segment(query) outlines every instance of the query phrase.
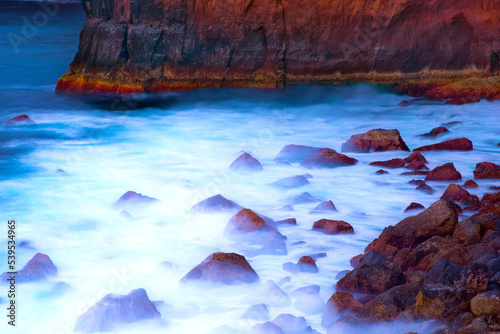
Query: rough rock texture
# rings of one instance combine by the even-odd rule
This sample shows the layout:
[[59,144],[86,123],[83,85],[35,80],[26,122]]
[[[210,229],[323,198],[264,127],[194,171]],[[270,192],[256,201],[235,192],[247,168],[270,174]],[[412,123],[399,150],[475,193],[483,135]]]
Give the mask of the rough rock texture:
[[399,131],[395,129],[391,130],[379,129],[374,129],[362,134],[353,135],[346,143],[342,144],[342,152],[348,152],[367,153],[371,151],[377,152],[382,151],[402,150],[409,151],[409,149],[401,137]]
[[269,228],[263,218],[262,218],[250,209],[242,209],[236,214],[232,217],[226,226],[225,233],[230,234],[242,234],[254,232]]
[[[48,276],[53,276],[57,274],[57,268],[51,260],[47,255],[41,253],[37,253],[21,270],[17,271],[17,275],[16,280],[17,283],[23,283],[44,280],[46,280]],[[0,277],[0,281],[3,285],[6,279],[11,276],[4,272]]]
[[[500,278],[500,238],[499,226],[491,217],[475,215],[457,223],[458,209],[451,201],[441,199],[417,216],[406,218],[395,226],[386,228],[379,237],[368,246],[357,267],[349,272],[337,282],[337,290],[359,293],[364,293],[358,299],[363,304],[348,309],[342,314],[328,313],[328,322],[335,320],[327,333],[334,333],[333,328],[341,323],[346,333],[355,332],[353,327],[372,322],[396,321],[411,322],[434,319],[444,322],[443,327],[432,333],[489,333],[497,332],[500,324],[500,286],[496,283]],[[498,240],[498,248],[494,248],[496,240]]]
[[412,210],[416,210],[425,209],[425,208],[422,204],[414,202],[412,202],[405,210],[404,212],[407,212]]
[[477,179],[500,179],[500,166],[490,162],[483,162],[476,165],[476,170],[472,173],[474,173],[474,178]]
[[233,253],[222,253],[218,252],[211,255],[185,275],[181,281],[207,281],[227,285],[258,282],[259,278],[257,274],[243,256]]
[[344,221],[339,221],[324,219],[320,219],[322,220],[316,221],[313,225],[313,230],[320,231],[326,234],[335,234],[354,233],[353,227],[348,223]]
[[460,180],[462,179],[461,175],[455,168],[453,164],[454,163],[447,163],[445,164],[437,167],[430,171],[426,176],[425,181],[455,181]]
[[263,168],[259,161],[249,154],[248,153],[244,153],[238,157],[235,161],[233,161],[229,167],[229,169],[233,171],[246,172],[254,172],[263,170]]
[[88,332],[88,333],[113,331],[119,326],[143,320],[158,318],[161,316],[154,305],[148,297],[145,289],[137,289],[132,291],[127,295],[116,295],[108,294],[78,318],[75,325],[75,331]]
[[430,151],[445,150],[468,151],[473,150],[473,143],[469,139],[465,138],[457,138],[459,139],[454,139],[439,143],[420,147],[415,149],[414,151]]
[[377,1],[312,1],[299,2],[287,0],[222,1],[204,0],[192,2],[183,0],[164,1],[150,0],[139,2],[128,0],[91,0],[84,2],[87,18],[80,37],[80,46],[67,74],[59,80],[57,89],[78,92],[85,90],[108,92],[164,91],[202,87],[241,86],[277,87],[292,83],[366,80],[394,85],[402,92],[437,99],[454,98],[458,101],[475,101],[479,98],[496,98],[499,82],[473,76],[488,75],[490,49],[500,50],[499,1],[440,0],[429,2],[416,0],[383,2]]

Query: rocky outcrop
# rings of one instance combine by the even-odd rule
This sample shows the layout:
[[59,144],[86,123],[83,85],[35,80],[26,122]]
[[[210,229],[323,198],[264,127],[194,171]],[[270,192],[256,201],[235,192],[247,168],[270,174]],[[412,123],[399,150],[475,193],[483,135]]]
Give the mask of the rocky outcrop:
[[330,220],[326,219],[322,219],[313,223],[313,230],[323,232],[323,233],[332,235],[335,234],[350,234],[354,233],[353,227],[348,223],[344,221]]
[[415,149],[414,151],[430,151],[445,150],[468,151],[473,150],[473,143],[469,139],[465,138],[458,138],[439,143],[420,147]]
[[476,166],[476,170],[474,170],[474,178],[477,179],[500,179],[500,166],[496,164],[489,162],[481,162],[483,163],[478,163]]
[[401,92],[436,99],[454,99],[458,101],[475,101],[479,98],[497,98],[500,81],[474,77],[489,75],[489,49],[500,50],[499,8],[497,0],[479,2],[443,0],[423,2],[417,0],[367,3],[360,1],[316,1],[296,2],[287,0],[273,1],[220,1],[204,0],[193,2],[178,0],[164,2],[153,0],[139,2],[128,0],[91,0],[84,2],[87,18],[80,37],[79,49],[67,73],[58,81],[57,90],[113,92],[167,91],[204,87],[242,86],[277,87],[297,83],[367,81],[393,85]]
[[322,149],[317,151],[311,155],[300,164],[302,166],[310,169],[319,168],[332,168],[353,165],[359,162],[355,159],[342,154],[336,152],[336,151],[329,149]]
[[453,164],[454,163],[447,163],[445,164],[437,167],[430,171],[426,176],[425,181],[455,181],[460,180],[462,179],[461,175],[455,168]]
[[242,209],[242,206],[230,200],[219,194],[208,198],[194,205],[189,211],[195,213],[206,213],[226,211],[236,211]]
[[[325,308],[324,325],[329,326],[328,334],[341,326],[345,329],[365,323],[392,321],[417,321],[429,319],[436,319],[444,322],[444,326],[434,333],[480,333],[495,332],[500,324],[499,314],[500,300],[499,287],[496,283],[496,275],[500,278],[500,260],[498,252],[500,242],[495,249],[495,240],[500,236],[497,224],[490,218],[475,215],[459,222],[457,208],[451,201],[441,199],[417,216],[406,218],[395,226],[386,228],[379,237],[370,244],[360,259],[359,265],[338,281],[336,290],[343,291],[342,299],[336,292],[329,301],[330,307]],[[358,298],[359,304],[346,291],[365,294]]]
[[28,116],[24,114],[23,115],[17,116],[9,120],[4,123],[4,127],[9,128],[7,127],[22,126],[36,126],[37,124]]
[[157,199],[140,194],[133,191],[128,191],[120,197],[113,205],[114,208],[121,209],[130,207],[134,206],[138,206],[148,204],[150,204],[158,201]]
[[243,153],[234,161],[233,161],[229,167],[230,170],[240,172],[255,172],[263,170],[263,168],[260,162],[248,153]]
[[161,316],[154,305],[150,300],[144,289],[137,289],[132,291],[127,295],[116,295],[108,294],[78,318],[75,325],[75,331],[91,333],[96,332],[107,332],[115,330],[118,327],[131,323],[144,320],[158,318]]

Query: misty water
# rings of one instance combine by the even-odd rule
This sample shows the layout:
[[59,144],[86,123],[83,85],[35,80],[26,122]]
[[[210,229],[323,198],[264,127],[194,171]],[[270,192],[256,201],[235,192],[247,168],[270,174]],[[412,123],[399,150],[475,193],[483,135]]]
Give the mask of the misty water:
[[[353,135],[377,128],[398,129],[410,149],[443,140],[466,137],[474,142],[474,150],[470,152],[431,152],[425,154],[431,168],[453,161],[465,180],[470,179],[476,163],[484,161],[500,162],[499,102],[483,102],[462,106],[418,100],[406,108],[397,105],[408,96],[399,96],[386,89],[362,84],[346,86],[296,86],[284,90],[230,89],[117,97],[60,95],[55,93],[55,82],[67,69],[77,50],[78,36],[85,17],[79,5],[58,5],[56,13],[29,38],[22,34],[26,25],[41,9],[40,4],[25,2],[0,2],[0,123],[25,113],[39,126],[0,128],[0,203],[1,221],[16,217],[19,223],[18,241],[29,241],[31,245],[18,251],[18,270],[38,252],[48,254],[60,272],[46,281],[19,285],[18,333],[71,333],[78,317],[108,293],[125,294],[136,288],[144,288],[152,301],[165,301],[158,308],[162,318],[132,324],[116,331],[122,333],[224,333],[229,327],[247,333],[258,321],[240,319],[242,315],[252,304],[268,304],[271,319],[284,313],[305,317],[309,325],[321,333],[327,333],[321,325],[322,305],[333,294],[337,273],[350,268],[349,259],[358,254],[388,225],[393,225],[410,214],[402,212],[413,201],[428,207],[442,195],[448,183],[430,182],[435,191],[432,195],[418,191],[408,181],[424,176],[400,176],[406,169],[396,169],[385,175],[376,175],[377,167],[368,165],[371,161],[408,157],[407,151],[348,155],[360,160],[357,166],[309,170],[299,166],[274,163],[274,157],[287,144],[327,147],[340,151],[341,144]],[[228,240],[222,233],[232,214],[191,214],[186,212],[194,204],[217,193],[243,206],[277,220],[292,217],[297,219],[297,226],[278,227],[287,238],[288,255],[251,255],[249,245]],[[321,300],[302,300],[291,296],[291,304],[264,291],[259,284],[236,287],[213,287],[178,284],[184,275],[215,251],[244,253],[263,283],[273,279],[288,296],[297,288],[319,284]],[[319,200],[333,200],[338,213],[309,214],[318,203],[294,205],[294,211],[281,210],[291,196],[307,192]],[[126,208],[133,218],[123,216],[111,205],[128,190],[159,199],[155,205]],[[331,236],[311,231],[312,224],[321,217],[347,221],[354,227],[355,234]],[[249,175],[230,173],[227,166],[244,151],[250,153],[263,164],[264,171]],[[302,255],[327,254],[316,261],[320,272],[292,274],[282,269],[284,262],[296,262]],[[286,191],[270,186],[276,179],[310,173],[309,185]],[[399,333],[415,328],[423,332],[430,327],[392,324],[388,327],[373,327],[372,332]],[[449,125],[450,132],[435,140],[416,136],[448,122],[462,122]],[[0,273],[6,271],[6,224],[1,224]],[[73,289],[62,295],[55,295],[50,292],[57,282],[66,282]],[[482,196],[496,181],[478,181],[480,186],[470,192]],[[16,34],[25,38],[16,51],[8,35]],[[1,330],[12,331],[2,319]],[[6,302],[3,290],[0,299]]]

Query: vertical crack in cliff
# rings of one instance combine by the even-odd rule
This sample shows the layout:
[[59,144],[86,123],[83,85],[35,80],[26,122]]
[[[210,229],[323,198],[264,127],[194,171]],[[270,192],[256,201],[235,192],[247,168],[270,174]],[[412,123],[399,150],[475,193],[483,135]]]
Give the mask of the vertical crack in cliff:
[[250,0],[250,1],[243,12],[243,16],[244,15],[246,16],[252,7],[255,1],[256,0]]
[[233,47],[230,52],[229,58],[228,60],[224,74],[222,78],[221,85],[221,87],[224,87],[225,83],[227,79],[227,74],[230,68],[232,62],[234,51],[235,51]]
[[285,7],[283,3],[283,0],[277,0],[277,2],[281,5],[282,15],[283,33],[284,37],[283,50],[283,55],[282,59],[283,67],[283,77],[282,79],[284,88],[287,84],[287,68],[286,64],[287,48],[288,40],[285,17]]

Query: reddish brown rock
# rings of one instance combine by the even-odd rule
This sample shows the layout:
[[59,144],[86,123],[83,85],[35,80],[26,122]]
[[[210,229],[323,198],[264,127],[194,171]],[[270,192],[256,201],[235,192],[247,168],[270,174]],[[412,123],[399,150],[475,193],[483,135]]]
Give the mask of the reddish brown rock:
[[366,133],[354,135],[346,142],[342,146],[341,152],[350,152],[367,153],[371,151],[377,152],[382,151],[401,150],[410,151],[401,137],[399,131],[395,129],[394,130],[377,129],[371,130]]
[[356,268],[359,264],[361,257],[362,259],[363,254],[361,254],[354,256],[350,261],[350,265],[354,268]]
[[243,256],[233,253],[213,253],[197,266],[188,273],[182,280],[183,282],[190,281],[208,281],[214,283],[218,283],[226,285],[232,285],[237,284],[258,282],[259,278],[257,274]]
[[478,187],[477,183],[472,180],[468,180],[464,183],[463,188],[474,188]]
[[446,200],[439,200],[422,212],[415,216],[405,218],[395,226],[390,226],[383,231],[380,236],[367,246],[367,249],[382,248],[386,245],[392,246],[400,249],[408,247],[412,247],[416,244],[419,244],[434,236],[445,236],[453,233],[454,228],[458,222],[458,215],[453,202]]
[[412,202],[405,210],[404,212],[407,212],[412,210],[416,210],[425,209],[425,207],[419,203]]
[[350,234],[354,233],[353,227],[348,223],[344,221],[340,221],[324,219],[315,222],[312,229],[318,231],[322,232],[326,234]]
[[433,138],[438,136],[444,133],[446,133],[450,131],[446,128],[441,126],[433,129],[428,133],[426,133],[419,136],[424,137],[431,137]]
[[286,219],[285,219],[273,222],[276,224],[274,225],[297,225],[297,221],[296,218],[288,218]]
[[365,293],[380,293],[386,291],[395,286],[406,283],[401,267],[395,262],[393,257],[377,254],[371,251],[364,254],[358,266],[352,271],[348,273],[338,281],[336,289],[338,290]]
[[409,164],[405,166],[405,168],[410,169],[412,169],[418,171],[425,170],[429,170],[429,169],[425,164],[418,161],[419,160],[415,160],[409,163]]
[[352,308],[359,309],[363,307],[363,304],[355,300],[352,294],[348,292],[341,291],[337,291],[330,297],[325,307],[323,315],[322,324],[325,327],[327,327],[341,315],[345,310]]
[[452,287],[441,284],[424,284],[418,295],[417,295],[414,312],[417,316],[425,318],[431,318],[446,321],[451,321],[461,314],[468,310],[469,299],[465,288],[457,287]]
[[495,204],[500,202],[500,192],[496,192],[498,193],[489,194],[485,194],[481,200],[482,203],[485,204]]
[[394,159],[386,161],[377,161],[370,163],[370,165],[377,166],[379,166],[389,168],[400,168],[405,166],[405,163],[403,159],[395,158],[397,159]]
[[280,162],[296,163],[300,163],[310,156],[318,151],[326,149],[326,148],[313,147],[300,145],[287,145],[279,152],[275,158],[275,161]]
[[375,172],[375,174],[380,175],[389,174],[389,172],[384,170],[379,170]]
[[478,213],[478,215],[482,216],[486,215],[492,217],[496,219],[500,218],[500,205],[487,205],[480,209],[480,210]]
[[406,163],[408,163],[417,162],[421,164],[423,164],[428,163],[427,159],[423,156],[421,152],[417,151],[414,151],[406,158],[402,160]]
[[459,185],[455,184],[450,184],[447,188],[443,195],[442,194],[441,199],[449,199],[455,202],[457,202],[461,204],[467,201],[471,200],[472,196],[467,190],[461,188]]
[[500,166],[490,162],[484,162],[476,164],[476,170],[472,173],[474,173],[474,178],[477,179],[500,179]]
[[461,175],[455,168],[453,164],[454,163],[447,163],[443,165],[435,168],[429,172],[426,176],[425,180],[427,181],[431,180],[432,181],[454,181],[461,180]]
[[479,294],[472,299],[470,303],[472,313],[477,316],[486,315],[500,315],[500,291],[489,291]]
[[498,228],[493,220],[485,217],[475,215],[470,217],[459,222],[456,226],[454,231],[453,236],[457,241],[466,245],[466,246],[478,243],[485,234],[490,230],[497,230]]
[[323,149],[318,151],[317,151],[311,155],[300,164],[301,166],[312,169],[313,168],[332,168],[353,165],[357,163],[357,160],[336,152],[330,149]]
[[299,260],[297,264],[301,271],[304,272],[315,273],[319,272],[315,261],[311,256],[302,256]]
[[262,218],[250,209],[242,209],[233,216],[227,224],[224,232],[231,235],[236,234],[242,234],[254,232],[269,228],[263,218]]
[[5,122],[4,126],[7,127],[11,127],[19,125],[24,125],[33,126],[37,124],[33,121],[32,121],[30,117],[26,115],[19,115],[21,116],[17,116]]
[[429,151],[446,150],[469,151],[473,149],[473,144],[469,139],[465,138],[458,138],[435,144],[424,146],[414,149],[414,151]]
[[229,169],[233,171],[254,172],[263,170],[263,168],[259,161],[249,154],[245,152],[241,155],[234,161],[233,161],[229,167]]

